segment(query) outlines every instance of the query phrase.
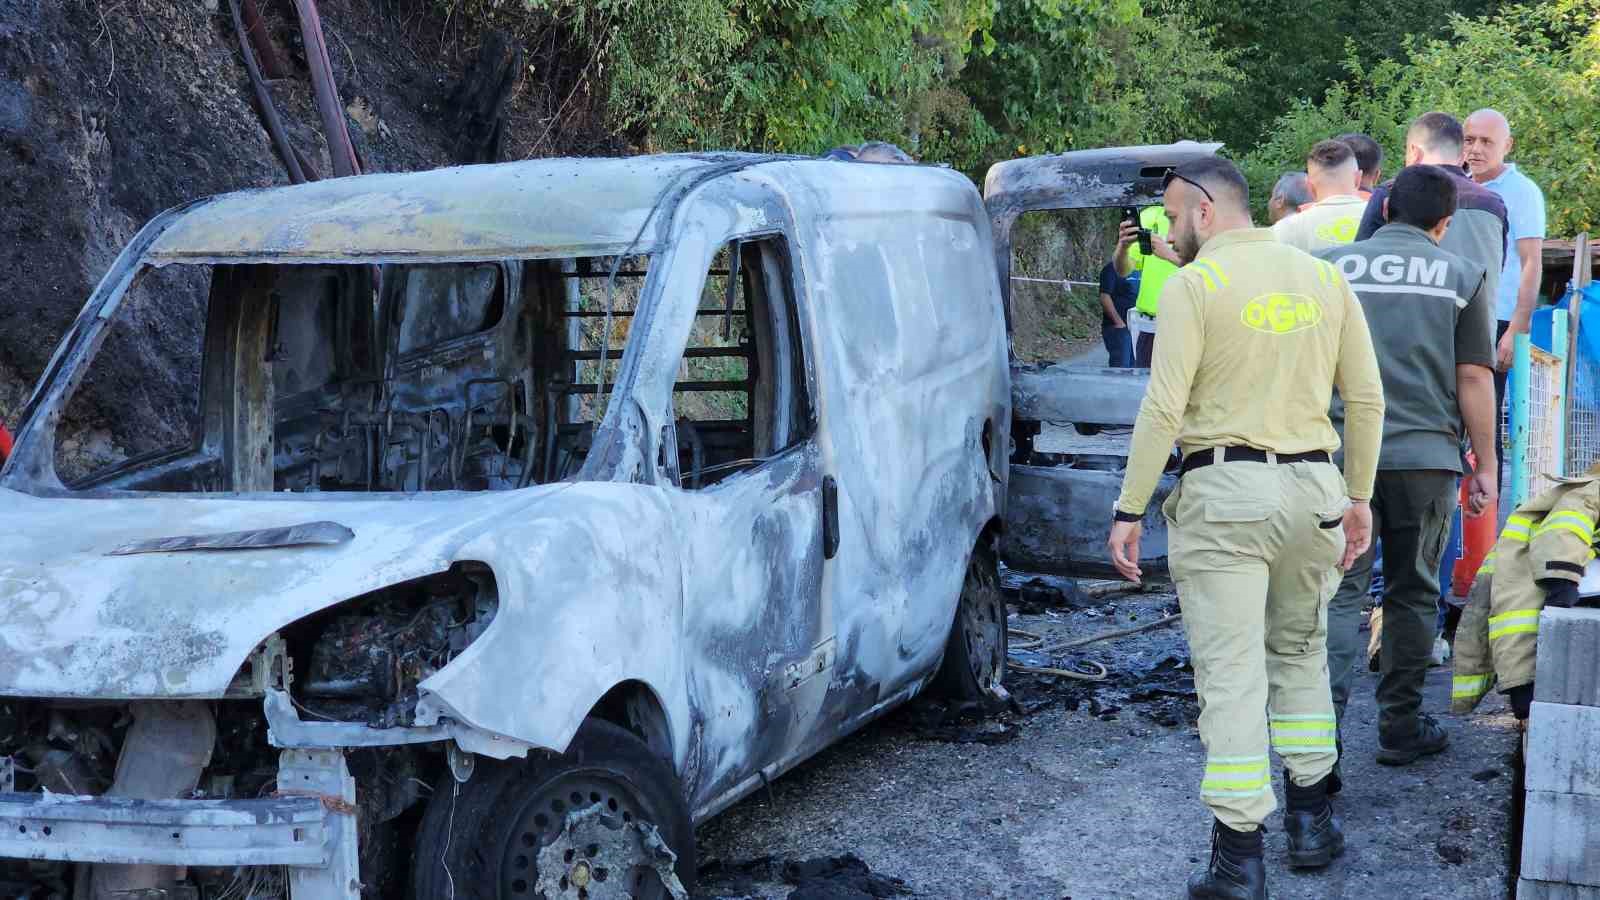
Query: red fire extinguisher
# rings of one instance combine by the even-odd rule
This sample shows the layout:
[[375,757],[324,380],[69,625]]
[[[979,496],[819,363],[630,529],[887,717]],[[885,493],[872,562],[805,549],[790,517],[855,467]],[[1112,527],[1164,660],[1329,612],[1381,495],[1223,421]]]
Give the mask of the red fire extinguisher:
[[[1451,588],[1453,596],[1464,598],[1469,594],[1474,578],[1484,559],[1494,546],[1498,519],[1496,502],[1491,502],[1480,516],[1473,518],[1462,516],[1463,535],[1461,556],[1457,560],[1452,571]],[[1469,508],[1470,479],[1462,479],[1459,500],[1463,510]],[[1468,464],[1475,472],[1477,463],[1475,457],[1469,453],[1467,457]]]

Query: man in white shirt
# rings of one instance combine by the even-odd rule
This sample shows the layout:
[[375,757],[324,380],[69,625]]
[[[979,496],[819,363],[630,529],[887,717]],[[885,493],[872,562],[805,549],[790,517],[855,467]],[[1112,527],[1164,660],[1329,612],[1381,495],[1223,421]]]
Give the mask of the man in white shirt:
[[1545,236],[1546,214],[1544,197],[1539,187],[1513,164],[1505,161],[1513,145],[1509,124],[1502,114],[1492,109],[1482,109],[1469,116],[1465,123],[1465,159],[1471,178],[1498,194],[1505,204],[1508,222],[1508,245],[1496,296],[1497,346],[1500,372],[1504,372],[1510,365],[1514,334],[1528,332],[1542,277],[1542,244]]
[[1470,115],[1464,124],[1464,161],[1472,180],[1493,192],[1504,203],[1506,223],[1503,264],[1498,282],[1495,302],[1497,361],[1495,374],[1498,446],[1507,374],[1511,368],[1515,335],[1529,332],[1542,276],[1542,246],[1546,228],[1546,204],[1540,188],[1513,164],[1504,161],[1514,145],[1508,121],[1495,109],[1481,109]]
[[1326,140],[1316,143],[1306,160],[1308,183],[1314,202],[1299,213],[1277,222],[1272,229],[1277,240],[1311,253],[1351,243],[1355,238],[1367,201],[1358,194],[1361,174],[1353,147],[1343,141]]

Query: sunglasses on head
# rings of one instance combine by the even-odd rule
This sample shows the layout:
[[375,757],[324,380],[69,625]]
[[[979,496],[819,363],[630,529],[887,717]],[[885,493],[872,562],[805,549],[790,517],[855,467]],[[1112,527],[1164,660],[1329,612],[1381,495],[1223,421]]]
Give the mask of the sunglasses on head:
[[1194,187],[1202,192],[1208,202],[1215,204],[1215,199],[1202,184],[1179,173],[1174,170],[1169,170],[1164,177],[1163,184],[1164,192],[1173,180],[1180,180]]

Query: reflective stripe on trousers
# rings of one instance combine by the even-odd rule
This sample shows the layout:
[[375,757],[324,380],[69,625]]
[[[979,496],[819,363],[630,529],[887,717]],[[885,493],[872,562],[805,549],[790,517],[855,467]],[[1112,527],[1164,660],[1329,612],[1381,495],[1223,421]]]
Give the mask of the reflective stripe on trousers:
[[1259,825],[1275,808],[1269,751],[1277,751],[1297,784],[1313,784],[1329,774],[1336,759],[1334,717],[1327,679],[1326,606],[1338,581],[1335,564],[1344,544],[1342,528],[1321,526],[1339,520],[1348,504],[1343,478],[1329,463],[1223,462],[1193,470],[1185,476],[1162,509],[1170,522],[1170,567],[1177,586],[1201,704],[1200,733],[1208,754],[1200,789],[1201,800],[1230,828],[1249,830]]

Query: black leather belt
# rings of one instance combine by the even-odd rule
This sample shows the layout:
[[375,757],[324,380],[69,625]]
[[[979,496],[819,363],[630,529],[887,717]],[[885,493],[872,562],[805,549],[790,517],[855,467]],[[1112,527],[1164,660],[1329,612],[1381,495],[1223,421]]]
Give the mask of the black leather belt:
[[[1265,451],[1247,447],[1228,447],[1222,450],[1222,462],[1269,462],[1269,454]],[[1180,471],[1180,476],[1196,469],[1208,466],[1218,461],[1216,452],[1211,448],[1193,452],[1183,460]],[[1284,464],[1303,462],[1332,462],[1329,452],[1319,450],[1303,453],[1270,455],[1277,463]]]

